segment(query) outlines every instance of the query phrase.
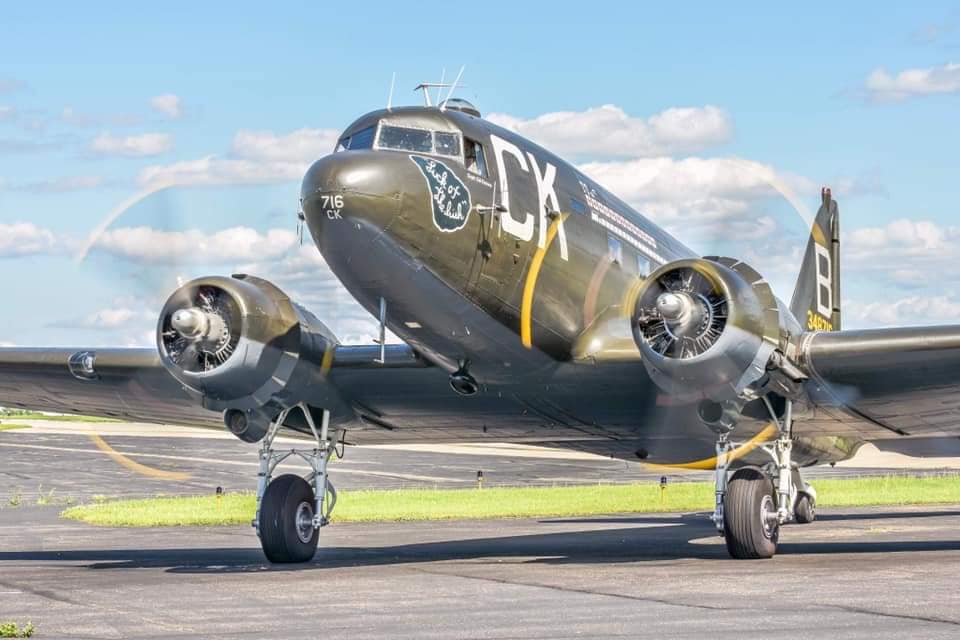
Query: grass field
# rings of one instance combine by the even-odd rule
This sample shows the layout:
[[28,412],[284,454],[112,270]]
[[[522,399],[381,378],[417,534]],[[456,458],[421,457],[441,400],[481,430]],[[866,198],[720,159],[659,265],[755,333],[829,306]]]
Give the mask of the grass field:
[[21,429],[27,429],[31,428],[30,425],[20,424],[10,424],[0,423],[0,431],[5,431]]
[[[460,490],[343,491],[332,519],[338,522],[355,522],[581,516],[621,513],[682,512],[711,510],[713,506],[713,483],[676,483],[667,487],[662,497],[658,484],[610,485],[534,488],[497,488]],[[62,512],[64,517],[99,525],[143,527],[156,526],[206,526],[248,524],[254,516],[255,498],[249,494],[229,494],[224,496],[166,497],[77,506]],[[842,480],[824,480],[817,483],[818,506],[914,505],[919,504],[960,504],[960,479],[953,477],[883,477]]]

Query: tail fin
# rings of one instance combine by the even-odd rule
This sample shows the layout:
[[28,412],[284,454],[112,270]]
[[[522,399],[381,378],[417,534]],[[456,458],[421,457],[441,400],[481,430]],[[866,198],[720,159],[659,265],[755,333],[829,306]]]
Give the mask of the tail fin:
[[832,198],[830,188],[824,188],[821,193],[822,204],[815,218],[790,307],[793,314],[807,330],[836,331],[841,330],[839,214],[837,203]]

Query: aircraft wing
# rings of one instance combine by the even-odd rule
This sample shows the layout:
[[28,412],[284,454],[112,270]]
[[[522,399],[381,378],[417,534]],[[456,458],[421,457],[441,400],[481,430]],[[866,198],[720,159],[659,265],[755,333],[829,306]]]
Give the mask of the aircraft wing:
[[806,338],[801,350],[801,356],[815,383],[811,388],[821,402],[839,404],[880,426],[900,435],[960,435],[960,326],[939,326],[812,333]]
[[[156,348],[69,349],[65,348],[0,348],[0,406],[118,418],[147,422],[223,427],[221,413],[204,409],[198,398],[187,391],[163,366]],[[385,363],[377,362],[380,352],[376,345],[350,346],[338,345],[328,366],[332,371],[357,373],[366,369],[419,369],[426,366],[408,345],[387,345]],[[319,395],[331,392],[332,383],[317,385],[315,393]],[[317,361],[315,368],[320,371],[325,365]]]

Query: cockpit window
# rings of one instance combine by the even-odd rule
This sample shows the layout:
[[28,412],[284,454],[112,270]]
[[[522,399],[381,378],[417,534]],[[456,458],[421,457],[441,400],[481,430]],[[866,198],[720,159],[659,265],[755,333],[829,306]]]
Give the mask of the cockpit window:
[[433,153],[433,147],[432,132],[425,130],[382,124],[381,126],[377,143],[379,148],[411,151],[425,153]]
[[372,149],[375,130],[375,126],[371,126],[357,132],[351,136],[349,150],[365,149]]
[[465,141],[465,162],[467,170],[472,173],[487,178],[487,170],[483,146],[478,142],[467,138]]
[[355,133],[351,136],[345,136],[339,140],[335,152],[348,150],[367,149],[372,149],[375,130],[375,126],[370,126]]
[[380,149],[386,149],[429,153],[457,158],[461,158],[461,137],[459,133],[453,132],[433,132],[428,130],[381,123],[376,146]]
[[435,145],[437,154],[458,157],[460,156],[460,138],[458,134],[453,133],[435,132]]

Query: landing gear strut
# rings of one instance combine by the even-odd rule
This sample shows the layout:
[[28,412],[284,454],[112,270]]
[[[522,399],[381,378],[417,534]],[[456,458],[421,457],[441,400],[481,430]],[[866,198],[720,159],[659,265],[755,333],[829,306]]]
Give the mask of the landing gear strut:
[[732,448],[728,432],[724,431],[718,436],[715,484],[716,504],[712,519],[720,534],[724,536],[730,556],[740,559],[770,558],[776,553],[780,527],[791,522],[806,523],[812,521],[815,515],[815,491],[801,480],[792,460],[793,433],[792,401],[787,397],[783,419],[779,418],[768,398],[764,396],[763,401],[779,433],[773,443],[761,447],[773,460],[763,470],[755,467],[744,467],[729,475]]
[[[255,519],[252,523],[261,541],[262,548],[269,561],[276,563],[307,562],[313,558],[317,548],[320,528],[329,523],[329,517],[336,503],[337,495],[327,473],[328,460],[336,451],[337,438],[329,438],[329,411],[323,410],[321,425],[318,430],[309,408],[302,403],[293,408],[300,408],[313,434],[316,446],[308,451],[293,449],[277,453],[272,447],[279,429],[285,421],[291,409],[283,410],[270,425],[259,452],[259,469]],[[312,467],[312,473],[305,479],[289,473],[273,479],[273,473],[278,465],[291,456],[300,457]]]

